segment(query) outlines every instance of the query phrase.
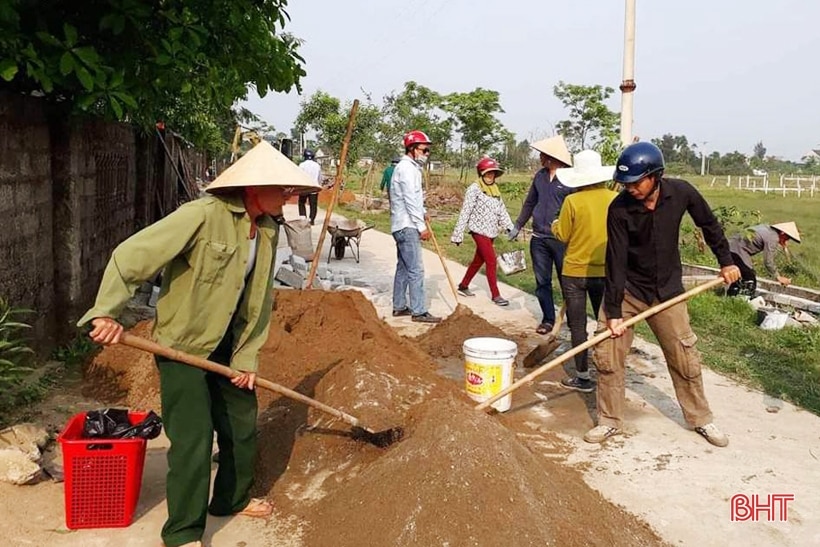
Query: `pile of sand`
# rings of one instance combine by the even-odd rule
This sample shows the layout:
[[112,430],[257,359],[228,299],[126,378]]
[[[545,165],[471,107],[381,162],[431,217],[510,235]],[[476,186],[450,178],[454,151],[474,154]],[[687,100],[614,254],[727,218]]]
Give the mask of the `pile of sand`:
[[[459,383],[438,375],[435,362],[419,346],[430,347],[445,355],[460,354],[464,337],[500,334],[471,313],[461,313],[428,332],[434,343],[422,336],[417,342],[400,337],[378,317],[372,305],[358,292],[282,291],[277,294],[273,328],[260,360],[260,374],[360,418],[364,424],[376,430],[398,425],[405,427],[406,439],[384,450],[349,438],[349,426],[335,418],[279,396],[260,391],[260,436],[254,495],[267,495],[282,518],[295,517],[305,524],[304,545],[582,545],[654,545],[662,542],[645,524],[605,500],[585,484],[579,472],[555,461],[534,454],[515,432],[513,416],[498,417],[475,411]],[[136,400],[135,389],[151,393],[155,387],[127,367],[156,368],[135,363],[146,357],[128,348],[108,348],[97,357],[88,376],[97,393],[115,386],[123,400]]]
[[455,312],[446,318],[432,329],[416,338],[416,342],[426,353],[435,358],[463,357],[463,343],[466,339],[476,337],[483,337],[510,338],[502,330],[488,322],[484,319],[474,314],[470,308],[460,305]]

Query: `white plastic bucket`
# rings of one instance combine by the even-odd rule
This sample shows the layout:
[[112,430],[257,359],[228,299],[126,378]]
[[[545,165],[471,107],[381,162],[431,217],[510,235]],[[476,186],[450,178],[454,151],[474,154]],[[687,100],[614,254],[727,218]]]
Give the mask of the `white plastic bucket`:
[[[517,345],[512,341],[500,338],[482,337],[464,340],[463,349],[465,357],[465,385],[468,395],[477,402],[484,402],[512,384],[514,371],[514,361],[517,354]],[[494,402],[491,406],[500,412],[506,412],[511,407],[511,393]]]

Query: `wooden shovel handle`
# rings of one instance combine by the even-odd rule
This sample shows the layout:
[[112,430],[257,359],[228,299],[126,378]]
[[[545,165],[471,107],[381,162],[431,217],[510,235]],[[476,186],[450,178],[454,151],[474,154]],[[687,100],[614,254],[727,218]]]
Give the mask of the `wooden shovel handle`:
[[447,266],[446,261],[437,242],[435,234],[429,221],[425,219],[426,226],[440,260],[449,284],[455,300],[456,305],[458,306],[458,293],[455,284]]
[[[186,353],[128,333],[124,331],[120,337],[120,343],[141,350],[227,377],[232,378],[241,375],[239,371],[212,361]],[[336,417],[353,426],[361,427],[359,420],[355,417],[337,409],[324,404],[286,387],[263,378],[257,377],[255,383],[260,387],[308,405]]]
[[[484,410],[498,400],[538,377],[542,374],[569,359],[609,338],[610,334],[609,330],[605,330],[582,344],[566,352],[531,372],[497,394],[476,406],[475,410]],[[705,291],[724,283],[723,278],[719,277],[711,281],[702,284],[671,299],[649,308],[627,320],[622,323],[623,328],[629,327],[649,317]]]

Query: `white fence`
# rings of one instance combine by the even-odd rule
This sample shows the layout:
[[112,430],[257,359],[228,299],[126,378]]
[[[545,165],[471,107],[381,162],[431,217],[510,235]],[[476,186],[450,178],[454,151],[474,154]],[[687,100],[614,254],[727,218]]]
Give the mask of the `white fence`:
[[[757,192],[781,194],[785,196],[789,193],[796,193],[799,198],[804,194],[810,197],[814,197],[816,192],[820,196],[820,188],[818,184],[820,177],[814,176],[780,175],[779,180],[772,182],[767,175],[763,176],[738,176],[726,175],[725,180],[725,187],[735,186],[737,189]],[[710,186],[713,187],[717,184],[724,184],[724,177],[713,177]]]

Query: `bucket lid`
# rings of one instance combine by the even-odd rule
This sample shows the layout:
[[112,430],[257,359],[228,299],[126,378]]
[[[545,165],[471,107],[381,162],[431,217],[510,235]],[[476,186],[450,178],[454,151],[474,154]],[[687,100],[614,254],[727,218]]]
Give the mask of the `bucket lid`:
[[463,344],[463,349],[466,353],[468,351],[481,353],[490,356],[508,356],[517,353],[518,347],[516,343],[507,339],[492,337],[477,337],[465,340]]

